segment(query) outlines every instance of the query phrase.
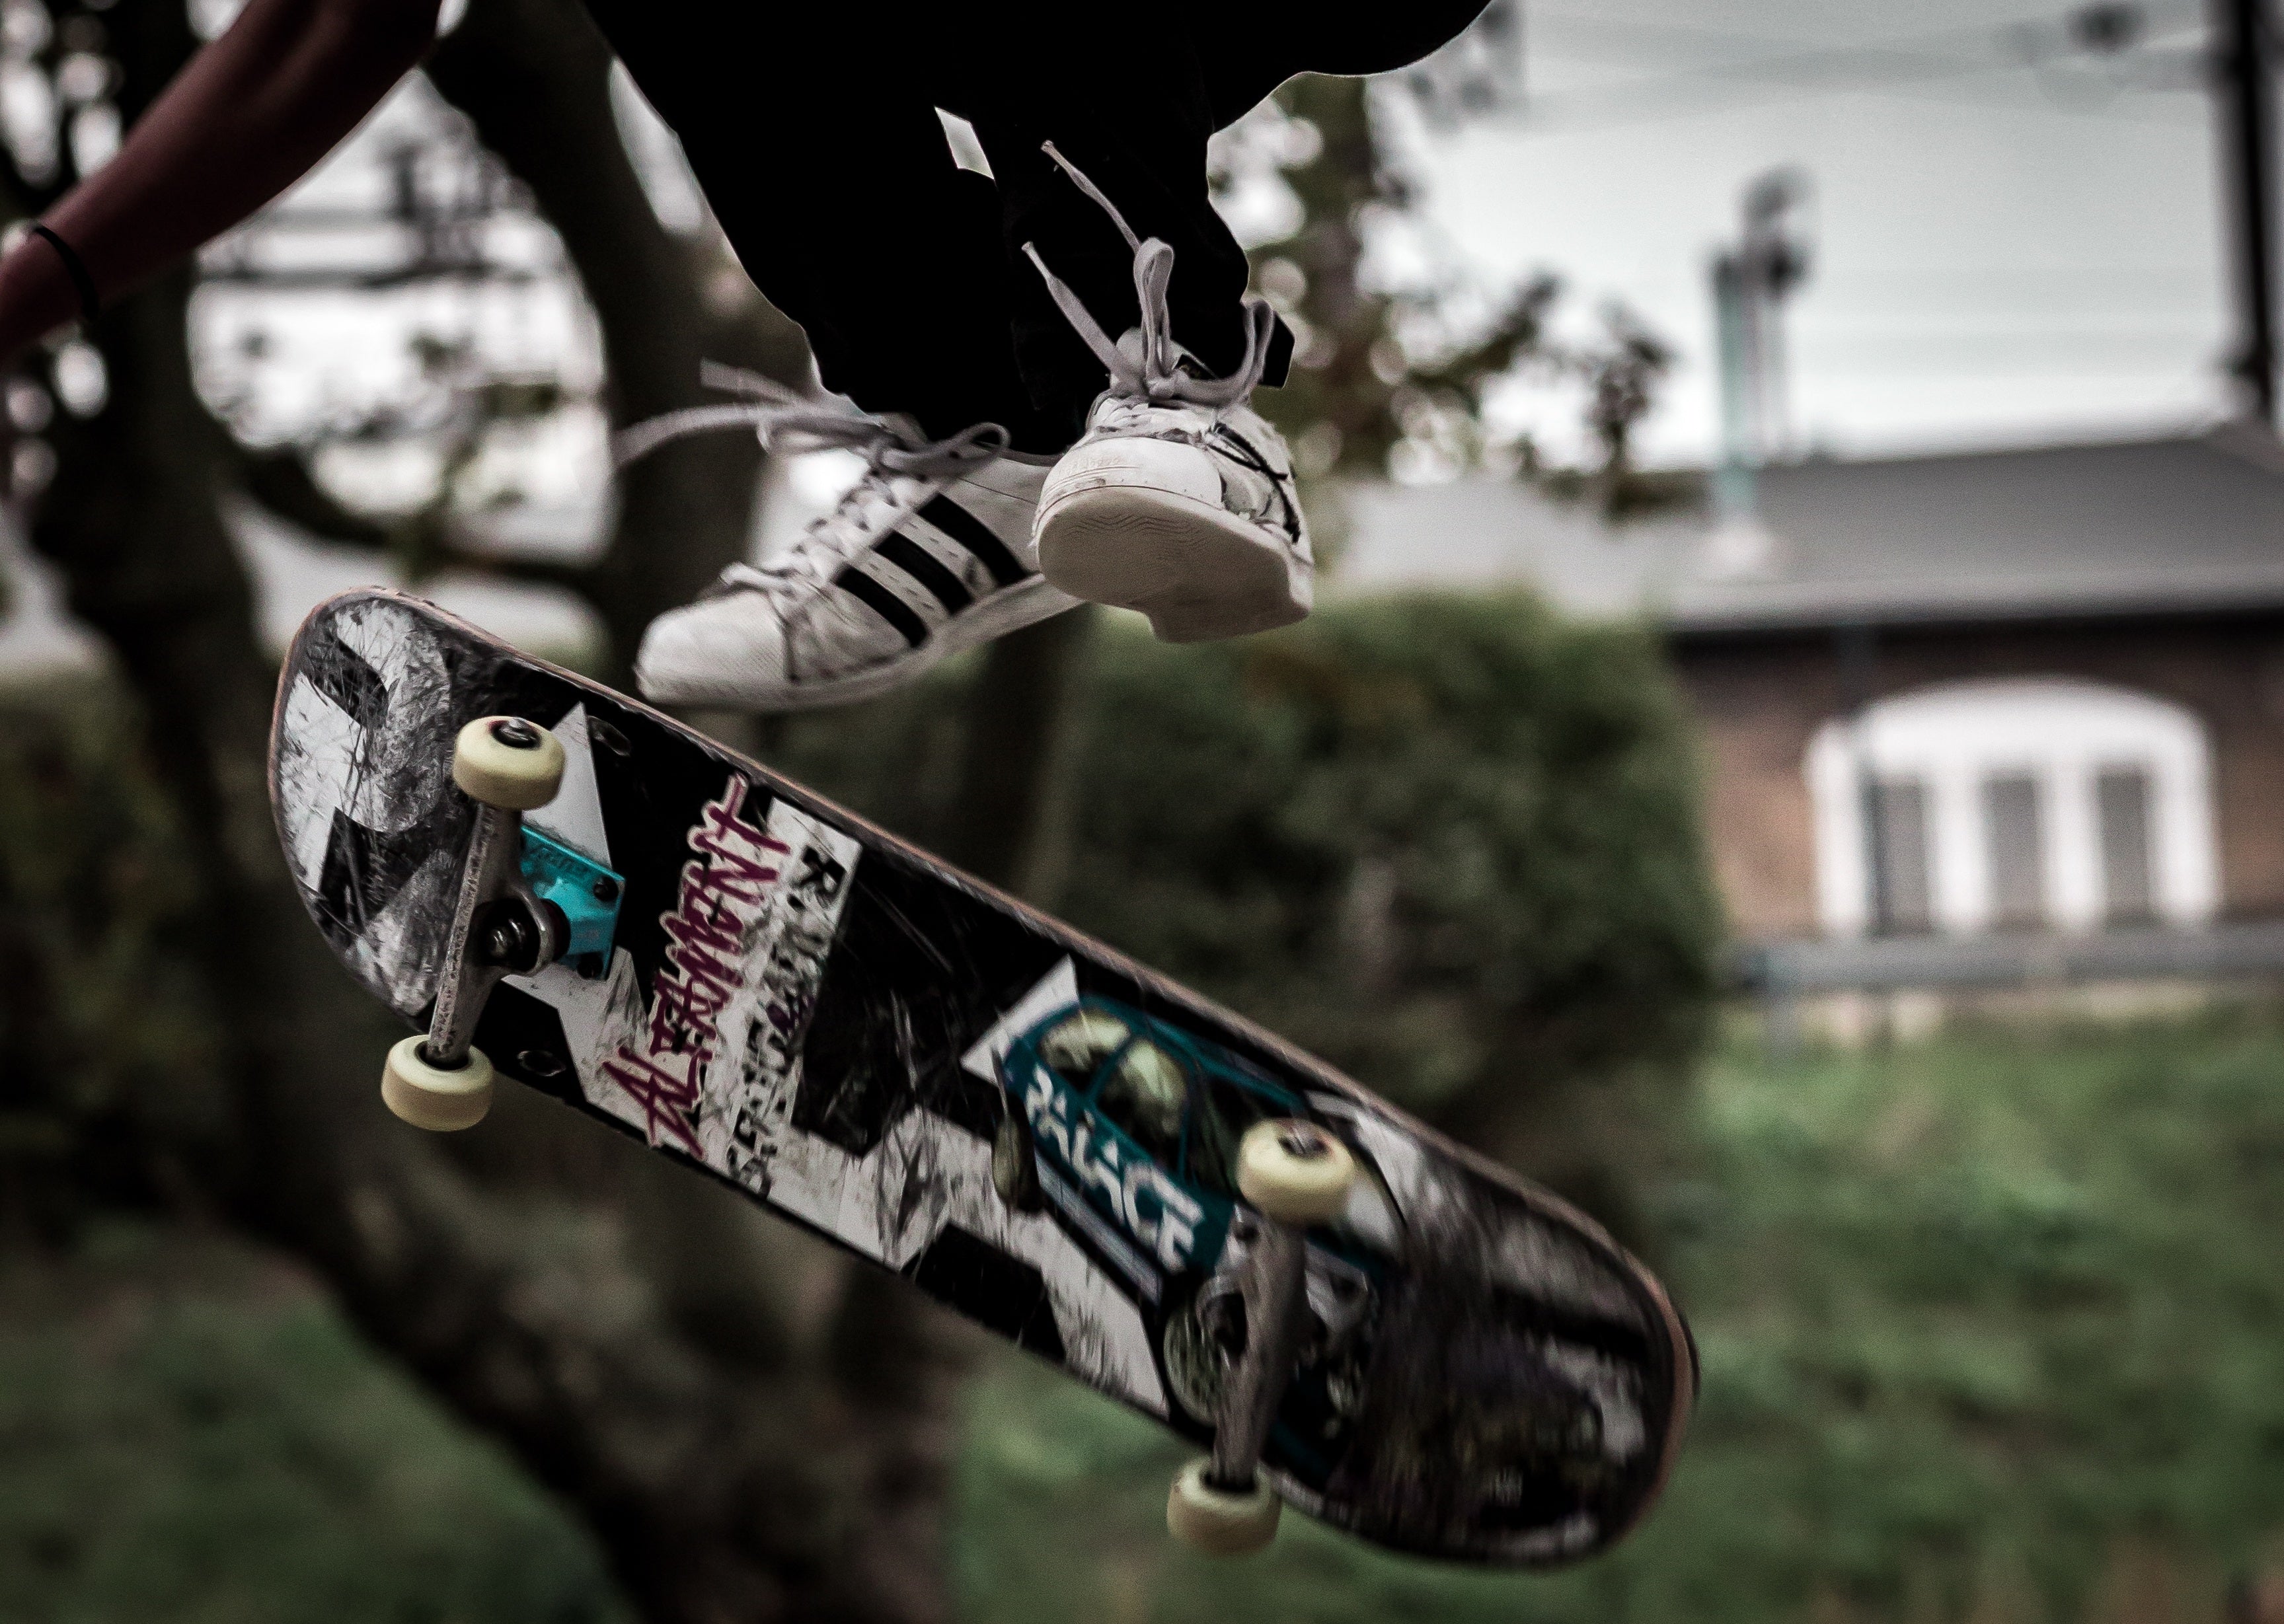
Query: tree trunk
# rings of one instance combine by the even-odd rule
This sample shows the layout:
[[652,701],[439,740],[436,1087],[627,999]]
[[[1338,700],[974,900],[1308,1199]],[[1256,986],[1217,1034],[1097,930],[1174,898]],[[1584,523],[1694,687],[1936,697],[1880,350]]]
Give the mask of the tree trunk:
[[991,645],[966,696],[966,736],[944,839],[946,859],[1044,908],[1052,908],[1068,855],[1072,800],[1073,730],[1095,612],[1082,607],[1014,632]]
[[[70,606],[107,641],[140,705],[153,768],[180,809],[183,836],[201,881],[192,913],[227,1097],[206,1112],[145,1105],[133,1116],[144,1159],[184,1168],[199,1201],[308,1259],[331,1283],[354,1321],[582,1511],[634,1603],[658,1620],[937,1620],[944,1612],[939,1538],[954,1386],[967,1344],[902,1284],[857,1269],[597,1124],[510,1089],[489,1126],[447,1146],[393,1124],[379,1109],[373,1081],[387,1019],[316,942],[279,851],[266,795],[266,744],[275,674],[257,636],[252,592],[218,509],[220,449],[190,382],[186,272],[117,307],[92,334],[108,365],[110,400],[95,417],[57,426],[58,472],[33,519],[34,544],[62,569]],[[647,482],[616,550],[653,602],[671,601],[715,568],[744,527],[724,519],[718,492],[750,480],[757,451],[731,439]],[[130,0],[108,16],[129,81],[121,108],[131,116],[192,48],[178,4]],[[619,409],[630,417],[679,402],[651,349],[633,359]],[[648,606],[619,603],[622,625],[638,625]],[[531,118],[566,116],[558,104],[537,103]],[[661,287],[687,286],[682,264]]]

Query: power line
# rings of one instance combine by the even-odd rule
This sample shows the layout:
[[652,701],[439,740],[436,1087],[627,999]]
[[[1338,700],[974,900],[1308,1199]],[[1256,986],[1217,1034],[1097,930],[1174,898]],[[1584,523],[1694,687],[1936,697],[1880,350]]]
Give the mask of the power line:
[[[1997,24],[1983,23],[1936,33],[1850,44],[1797,37],[1745,33],[1663,20],[1621,20],[1534,6],[1530,12],[1534,41],[1546,26],[1642,43],[1664,40],[1756,52],[1761,60],[1786,60],[1808,53],[1882,46],[1901,49],[1956,39],[2004,43],[2006,48],[1985,59],[2018,65],[2034,57],[2085,49],[2084,31],[2072,26],[2082,12],[2058,13],[2044,11]],[[2196,24],[2203,13],[2196,0],[2172,0],[2169,4],[2137,6],[2137,29],[2124,37],[2138,44],[2157,35],[2181,31]],[[2120,35],[2105,35],[2102,49],[2121,48],[2108,42]]]
[[[1613,85],[1521,100],[1508,111],[1506,120],[1528,129],[1554,131],[1659,120],[1788,99],[1750,93],[1772,87],[1804,94],[1845,90],[1925,96],[1923,87],[1951,80],[2031,71],[2084,51],[2070,30],[2070,14],[1992,26],[1985,23],[1857,43],[1814,45],[1678,24],[1623,22],[1560,12],[1533,12],[1533,20],[1610,37],[1673,41],[1762,53],[1739,60],[1717,62]],[[2194,6],[2176,3],[2143,12],[2162,19],[2193,17]],[[2115,106],[2061,106],[2054,111],[2117,117]]]

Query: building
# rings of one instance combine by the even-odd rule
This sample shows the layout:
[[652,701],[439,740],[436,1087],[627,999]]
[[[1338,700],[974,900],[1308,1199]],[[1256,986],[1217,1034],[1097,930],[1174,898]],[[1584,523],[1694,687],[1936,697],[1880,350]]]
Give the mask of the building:
[[1662,630],[1703,729],[1709,840],[1746,965],[1764,981],[1803,989],[2133,981],[2284,971],[2284,447],[2264,430],[2234,424],[2206,433],[2124,442],[1856,461],[1810,460],[1759,472],[1753,518],[1718,525],[1695,513],[1612,529],[1506,480],[1358,491],[1344,579],[1352,586],[1527,580],[1575,613],[1647,615]]

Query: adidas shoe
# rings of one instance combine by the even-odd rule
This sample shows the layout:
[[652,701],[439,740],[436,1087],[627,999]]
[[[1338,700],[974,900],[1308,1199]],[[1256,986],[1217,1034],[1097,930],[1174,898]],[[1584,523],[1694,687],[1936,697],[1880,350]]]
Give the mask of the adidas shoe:
[[1086,433],[1045,477],[1034,535],[1039,568],[1052,586],[1077,598],[1138,610],[1162,640],[1177,643],[1226,638],[1298,621],[1312,606],[1313,558],[1287,449],[1279,433],[1248,404],[1265,365],[1273,317],[1265,301],[1248,298],[1247,355],[1236,372],[1225,379],[1208,378],[1172,340],[1167,296],[1174,254],[1162,239],[1139,240],[1114,206],[1050,144],[1045,150],[1111,216],[1133,248],[1141,324],[1114,344],[1069,288],[1053,276],[1032,246],[1025,246],[1057,303],[1110,373],[1110,385],[1091,410]]
[[779,711],[845,703],[872,697],[911,679],[949,656],[1074,606],[1076,603],[1039,574],[1029,538],[1040,490],[1052,459],[1005,452],[1004,432],[985,424],[944,441],[927,442],[909,422],[782,402],[769,406],[702,408],[637,428],[622,445],[622,462],[677,434],[728,424],[757,425],[765,442],[786,449],[785,440],[859,450],[867,469],[837,506],[810,525],[790,548],[760,566],[734,564],[695,603],[661,616],[647,630],[637,659],[636,676],[644,696],[656,702]]

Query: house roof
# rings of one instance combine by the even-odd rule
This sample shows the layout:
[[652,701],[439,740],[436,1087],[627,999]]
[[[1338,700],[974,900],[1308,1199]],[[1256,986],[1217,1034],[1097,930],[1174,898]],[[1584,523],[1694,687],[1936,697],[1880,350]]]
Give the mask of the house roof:
[[1974,621],[2284,607],[2284,447],[2263,428],[2232,424],[2204,433],[2139,441],[1866,460],[1812,460],[1764,469],[1758,476],[1758,523],[1717,525],[1700,511],[1607,527],[1589,507],[1558,504],[1520,483],[1481,478],[1440,486],[1367,488],[1350,494],[1350,538],[1338,578],[1350,588],[1527,582],[1573,613],[1600,616],[1647,613],[1675,630],[1717,632],[1869,623]]

